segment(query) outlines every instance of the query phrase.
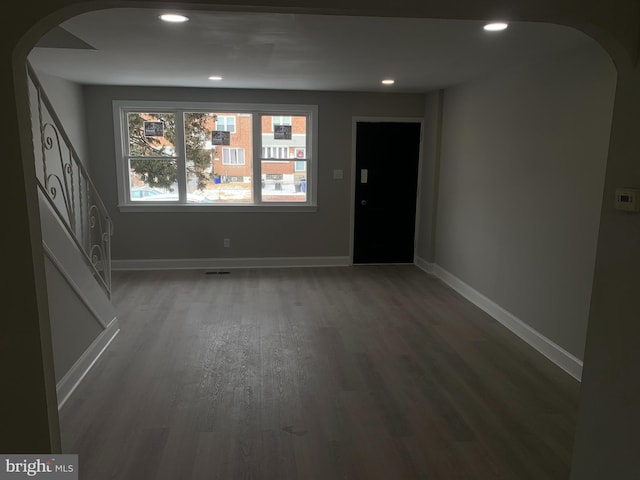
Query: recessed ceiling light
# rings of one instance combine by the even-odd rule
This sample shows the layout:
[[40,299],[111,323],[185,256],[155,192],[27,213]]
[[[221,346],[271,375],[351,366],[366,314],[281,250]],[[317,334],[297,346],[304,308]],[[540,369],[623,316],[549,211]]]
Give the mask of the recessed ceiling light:
[[223,79],[223,77],[219,76],[209,76],[208,79],[214,81],[219,81]]
[[387,85],[393,85],[395,82],[395,80],[391,79],[385,79],[381,81],[382,84]]
[[159,17],[162,21],[163,21],[171,23],[182,23],[188,21],[189,19],[188,17],[178,14],[164,14]]
[[492,23],[487,24],[482,28],[487,31],[500,31],[504,30],[508,28],[508,24],[503,22],[494,22]]

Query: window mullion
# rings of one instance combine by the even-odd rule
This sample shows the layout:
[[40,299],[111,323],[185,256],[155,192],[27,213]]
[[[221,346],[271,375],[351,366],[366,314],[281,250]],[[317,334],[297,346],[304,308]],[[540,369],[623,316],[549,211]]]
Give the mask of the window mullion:
[[180,110],[174,112],[175,118],[176,140],[177,164],[179,203],[187,203],[187,180],[186,157],[186,146],[184,120],[184,111]]
[[[318,172],[318,157],[317,144],[318,140],[317,107],[314,111],[307,114],[307,122],[308,134],[305,143],[306,176],[307,196],[307,204],[311,204],[315,205],[317,201],[317,191],[316,191]],[[308,162],[310,158],[312,162]]]
[[262,140],[262,114],[259,112],[253,112],[252,119],[253,123],[252,128],[252,135],[253,163],[252,167],[253,173],[253,192],[254,204],[262,204],[262,178],[261,174],[262,168],[261,150]]

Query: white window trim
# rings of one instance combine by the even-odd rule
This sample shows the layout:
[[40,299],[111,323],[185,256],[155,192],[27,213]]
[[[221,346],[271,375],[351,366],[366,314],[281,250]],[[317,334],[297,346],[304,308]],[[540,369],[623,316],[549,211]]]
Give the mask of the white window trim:
[[[258,211],[271,212],[304,212],[317,211],[318,146],[318,105],[296,105],[192,102],[162,101],[132,101],[114,100],[112,104],[116,150],[116,165],[118,196],[118,206],[121,212],[174,212],[187,211],[254,212]],[[129,173],[124,160],[128,145],[127,112],[173,112],[177,115],[192,112],[236,112],[240,114],[252,114],[253,156],[253,182],[255,203],[221,204],[186,204],[186,183],[179,182],[179,202],[164,203],[129,200]],[[261,117],[266,115],[277,116],[299,116],[306,115],[308,119],[305,148],[307,153],[307,202],[278,203],[261,201]],[[185,175],[186,167],[184,145],[176,145],[179,174]],[[184,136],[183,122],[176,120],[176,143],[181,143],[180,139]],[[183,130],[179,135],[178,129]]]

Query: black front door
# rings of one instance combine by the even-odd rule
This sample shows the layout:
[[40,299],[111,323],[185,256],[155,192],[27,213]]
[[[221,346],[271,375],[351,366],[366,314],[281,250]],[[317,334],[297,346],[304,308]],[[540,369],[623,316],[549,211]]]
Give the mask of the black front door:
[[356,129],[355,221],[354,230],[354,255],[353,262],[357,264],[414,263],[414,248],[416,205],[421,123],[411,123],[381,122],[357,122]]

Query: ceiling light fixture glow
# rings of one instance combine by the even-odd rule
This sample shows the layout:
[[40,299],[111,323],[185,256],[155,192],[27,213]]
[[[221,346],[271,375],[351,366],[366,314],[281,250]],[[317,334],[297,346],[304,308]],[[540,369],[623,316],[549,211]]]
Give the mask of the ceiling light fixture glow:
[[504,22],[495,22],[487,24],[483,27],[485,31],[489,31],[493,32],[498,31],[502,31],[508,28],[508,24]]
[[219,81],[223,79],[223,77],[219,76],[209,76],[208,79],[214,81]]
[[385,79],[380,82],[384,85],[393,85],[395,82],[395,80],[391,79]]
[[188,21],[189,19],[188,17],[178,14],[164,14],[159,16],[160,19],[165,22],[174,23],[182,23]]

